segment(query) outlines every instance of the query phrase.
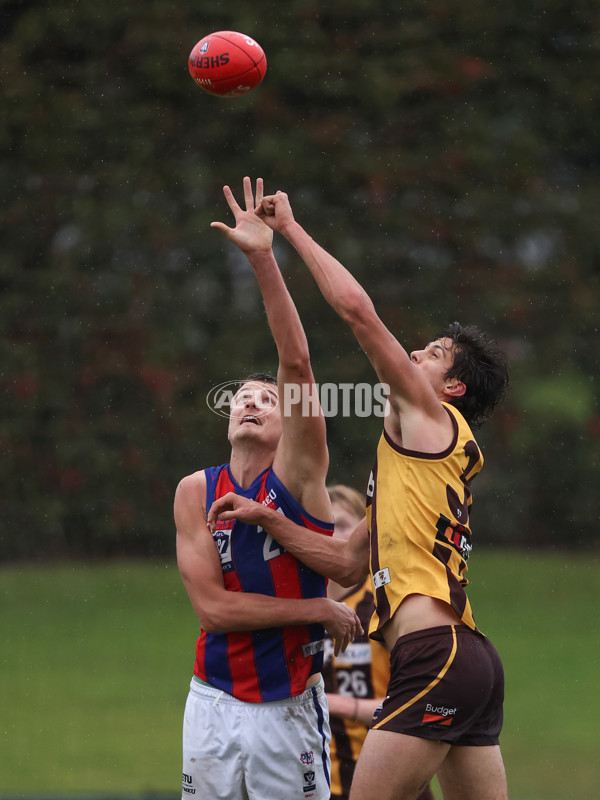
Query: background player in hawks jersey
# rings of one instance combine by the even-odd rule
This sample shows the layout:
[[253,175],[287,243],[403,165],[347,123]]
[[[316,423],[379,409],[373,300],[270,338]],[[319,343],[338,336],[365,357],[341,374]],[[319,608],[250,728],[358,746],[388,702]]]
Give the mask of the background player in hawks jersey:
[[220,500],[209,515],[209,524],[232,515],[257,521],[280,543],[310,565],[347,586],[361,578],[369,564],[374,584],[376,612],[371,623],[371,636],[384,639],[391,653],[391,678],[385,702],[366,738],[353,779],[350,800],[368,800],[376,786],[379,800],[413,800],[436,771],[446,800],[507,800],[506,778],[498,741],[502,723],[504,682],[501,662],[491,643],[477,630],[466,593],[466,561],[472,546],[468,517],[471,503],[470,484],[484,462],[469,425],[479,425],[502,398],[509,378],[505,356],[478,330],[453,324],[424,348],[409,354],[382,322],[363,288],[341,264],[314,241],[295,220],[286,194],[280,192],[264,199],[259,214],[294,246],[311,272],[327,302],[349,324],[381,381],[390,386],[389,407],[368,489],[367,524],[360,524],[346,543],[333,540],[300,539],[294,526],[252,503],[239,502],[231,495]]
[[[329,710],[332,735],[331,748],[331,800],[348,800],[351,783],[358,757],[377,707],[383,702],[390,676],[389,654],[383,643],[368,639],[367,632],[374,609],[374,600],[371,580],[367,577],[356,585],[346,588],[330,579],[327,590],[328,597],[346,603],[356,610],[365,632],[356,636],[345,652],[335,657],[332,646],[326,648],[323,674]],[[328,487],[334,518],[334,538],[346,540],[364,516],[364,496],[353,487],[337,484]],[[434,800],[428,785],[417,800]]]
[[[206,510],[222,493],[235,492],[276,509],[321,537],[331,535],[333,529],[331,507],[325,484],[328,461],[323,414],[303,417],[298,408],[285,415],[278,403],[278,386],[291,382],[315,388],[305,334],[271,251],[272,231],[254,214],[255,202],[249,178],[244,179],[245,211],[240,208],[228,187],[223,190],[237,225],[212,224],[245,253],[256,275],[279,356],[278,385],[265,374],[243,382],[232,403],[228,431],[231,448],[230,463],[192,473],[181,481],[176,492],[174,510],[177,532],[177,558],[182,577],[201,626],[192,681],[185,710],[183,740],[183,797],[240,800],[250,797],[260,800],[329,797],[328,719],[321,674],[324,644],[324,625],[334,638],[336,651],[345,647],[361,627],[353,610],[325,597],[326,580],[285,552],[263,531],[241,521],[229,521],[211,534],[206,523]],[[262,180],[256,181],[256,203],[262,200]]]
[[[348,588],[330,580],[327,589],[328,597],[345,603],[356,610],[364,631],[354,639],[343,654],[334,655],[332,643],[327,642],[323,674],[330,715],[331,738],[331,800],[347,800],[356,763],[375,710],[383,700],[389,679],[389,655],[382,642],[369,641],[367,633],[374,606],[370,579],[364,578]],[[364,496],[353,488],[337,484],[328,487],[334,518],[334,538],[344,540],[348,538],[356,526],[364,517]]]

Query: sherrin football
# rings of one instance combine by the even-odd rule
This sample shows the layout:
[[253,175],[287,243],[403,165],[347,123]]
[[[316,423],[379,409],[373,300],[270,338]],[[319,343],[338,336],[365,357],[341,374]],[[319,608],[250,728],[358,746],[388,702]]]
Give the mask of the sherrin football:
[[239,32],[229,31],[220,31],[209,34],[196,43],[189,56],[188,67],[191,76],[202,89],[210,94],[227,97],[239,96],[247,93],[258,86],[264,78],[267,66],[265,53],[259,44],[249,36]]

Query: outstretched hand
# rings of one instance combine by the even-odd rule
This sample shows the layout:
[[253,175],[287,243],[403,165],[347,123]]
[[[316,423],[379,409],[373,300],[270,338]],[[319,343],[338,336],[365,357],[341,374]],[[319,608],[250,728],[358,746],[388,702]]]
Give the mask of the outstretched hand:
[[272,245],[273,233],[270,226],[264,224],[259,214],[255,213],[261,205],[263,198],[263,178],[257,178],[255,196],[252,190],[252,184],[249,177],[244,177],[243,182],[244,199],[246,210],[244,211],[237,202],[229,186],[224,186],[223,190],[227,203],[235,218],[235,227],[231,227],[222,222],[216,221],[211,223],[211,227],[222,231],[228,239],[241,249],[245,253],[260,251],[269,251]]

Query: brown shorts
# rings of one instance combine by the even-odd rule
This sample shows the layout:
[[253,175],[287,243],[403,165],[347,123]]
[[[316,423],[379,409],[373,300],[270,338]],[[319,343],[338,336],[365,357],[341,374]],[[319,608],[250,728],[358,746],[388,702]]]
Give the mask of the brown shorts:
[[400,637],[391,652],[391,676],[386,699],[375,713],[372,729],[386,730],[463,746],[484,746],[498,744],[503,718],[504,678],[501,660],[495,648],[487,638],[464,625],[436,627],[419,631]]

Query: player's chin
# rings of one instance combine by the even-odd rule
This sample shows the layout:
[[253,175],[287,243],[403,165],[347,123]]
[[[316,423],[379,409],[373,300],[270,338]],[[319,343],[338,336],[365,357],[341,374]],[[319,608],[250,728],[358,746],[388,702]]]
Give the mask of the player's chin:
[[253,424],[247,423],[241,425],[234,430],[233,437],[236,440],[245,440],[260,439],[262,432],[260,426]]

